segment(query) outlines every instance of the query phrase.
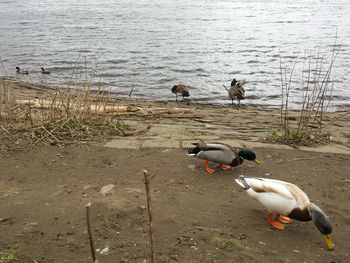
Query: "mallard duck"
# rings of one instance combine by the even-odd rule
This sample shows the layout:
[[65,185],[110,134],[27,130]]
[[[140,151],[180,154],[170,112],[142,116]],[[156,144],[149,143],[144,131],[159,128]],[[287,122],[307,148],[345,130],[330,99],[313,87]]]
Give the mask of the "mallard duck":
[[[331,238],[332,227],[331,222],[327,215],[317,206],[311,202],[305,192],[295,185],[284,181],[262,178],[246,178],[243,176],[239,176],[239,178],[235,180],[239,186],[245,189],[248,195],[257,200],[268,210],[268,223],[273,227],[282,230],[286,227],[283,223],[291,223],[293,219],[300,221],[313,221],[317,228],[324,236],[325,243],[330,250],[334,248],[334,245]],[[281,222],[274,221],[273,214],[271,213],[276,213],[276,218]]]
[[17,65],[16,69],[16,73],[19,74],[28,74],[28,71],[26,70],[21,70]]
[[242,80],[238,81],[235,79],[233,79],[231,83],[230,89],[227,89],[225,85],[224,86],[225,88],[228,92],[228,94],[232,101],[232,106],[235,98],[237,100],[239,105],[240,105],[240,100],[243,100],[244,98],[245,91],[243,87],[244,83],[245,85],[245,80]]
[[46,71],[42,66],[41,68],[41,73],[44,74],[49,75],[50,73],[50,71]]
[[219,167],[224,170],[228,170],[232,167],[238,166],[243,163],[244,159],[257,162],[255,163],[260,163],[256,158],[256,154],[251,151],[246,149],[242,149],[238,151],[233,147],[227,144],[218,142],[212,142],[206,143],[201,140],[197,143],[193,143],[196,147],[192,148],[188,150],[188,155],[193,156],[197,158],[206,160],[205,163],[205,169],[207,173],[212,173],[216,170],[210,168],[208,165],[209,161],[219,163]]
[[181,94],[184,100],[184,97],[188,97],[190,96],[189,91],[189,87],[186,85],[182,84],[178,84],[173,86],[171,91],[175,94],[176,94],[176,101],[178,101],[177,98],[178,98],[178,94]]

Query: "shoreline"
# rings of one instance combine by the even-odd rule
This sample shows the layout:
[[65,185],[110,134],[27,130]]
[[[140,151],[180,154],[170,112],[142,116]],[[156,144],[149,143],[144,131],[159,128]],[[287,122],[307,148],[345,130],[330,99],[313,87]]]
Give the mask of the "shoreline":
[[[244,104],[244,103],[239,106],[235,100],[233,107],[228,98],[226,104],[214,103],[206,102],[206,100],[199,100],[185,99],[185,101],[179,101],[177,104],[175,100],[159,100],[148,98],[134,97],[130,98],[126,95],[122,95],[112,91],[111,92],[107,92],[110,96],[115,102],[136,103],[144,104],[151,103],[165,105],[169,104],[184,107],[188,106],[193,107],[201,107],[224,108],[251,110],[271,111],[275,111],[280,112],[280,106],[269,106],[257,104]],[[36,84],[23,81],[12,78],[0,77],[0,86],[2,86],[5,82],[9,83],[12,87],[16,89],[21,88],[28,90],[23,99],[45,99],[47,95],[52,92],[70,90],[74,91],[74,88],[65,88],[53,87],[45,85]],[[349,110],[343,109],[328,110],[327,113],[334,113],[349,112]],[[291,112],[300,112],[301,109],[292,108],[288,110]],[[97,94],[100,92],[96,89],[92,89],[90,92],[93,94]],[[21,96],[21,92],[16,92],[17,96]],[[30,92],[31,89],[34,92]],[[170,88],[169,91],[170,94]]]
[[[181,148],[185,146],[190,146],[190,142],[199,138],[206,140],[220,140],[238,146],[245,144],[249,147],[292,148],[286,145],[274,143],[266,143],[266,137],[271,136],[272,132],[280,130],[280,110],[249,107],[233,107],[209,104],[163,102],[148,100],[122,99],[113,96],[108,96],[108,106],[113,114],[122,118],[124,122],[141,130],[148,126],[152,128],[143,135],[133,136],[138,143],[123,137],[110,142],[107,146],[113,147],[138,148],[147,145],[153,146]],[[336,153],[350,154],[350,114],[346,111],[338,111],[334,112],[327,112],[324,117],[324,123],[330,125],[323,131],[329,134],[331,139],[327,145],[316,145],[316,147],[297,147],[301,149],[314,149],[314,151],[328,151]],[[0,94],[2,94],[6,81],[10,86],[18,103],[40,106],[43,102],[48,101],[54,96],[56,89],[19,82],[0,80]],[[297,126],[300,110],[290,110],[288,119],[291,126]],[[113,113],[114,108],[118,111]],[[145,140],[150,140],[145,144]]]

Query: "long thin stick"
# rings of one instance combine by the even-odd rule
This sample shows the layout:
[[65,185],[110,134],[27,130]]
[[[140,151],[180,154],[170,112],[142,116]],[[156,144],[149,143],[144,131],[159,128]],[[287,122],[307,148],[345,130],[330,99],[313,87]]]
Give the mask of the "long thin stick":
[[134,84],[133,84],[129,94],[129,97],[130,99],[133,92],[134,88]]
[[89,202],[86,206],[86,214],[87,226],[89,239],[90,247],[91,252],[93,261],[94,263],[98,263],[98,260],[96,258],[94,246],[91,230],[90,219],[90,213],[89,209],[91,206],[91,202]]
[[150,186],[150,175],[148,171],[146,170],[143,171],[144,174],[145,184],[147,200],[147,204],[149,219],[149,228],[150,236],[151,254],[151,262],[154,263],[155,263],[154,245],[153,234],[153,219],[151,203]]

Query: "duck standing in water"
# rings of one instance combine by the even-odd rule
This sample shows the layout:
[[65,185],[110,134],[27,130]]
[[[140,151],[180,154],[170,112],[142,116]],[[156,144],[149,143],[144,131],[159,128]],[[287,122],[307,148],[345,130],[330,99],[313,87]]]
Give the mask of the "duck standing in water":
[[224,88],[228,91],[228,94],[232,101],[232,106],[233,104],[233,100],[235,99],[237,100],[239,105],[240,105],[240,100],[242,100],[244,99],[245,91],[243,87],[244,83],[245,85],[245,80],[238,81],[235,79],[233,79],[231,83],[230,89],[227,89],[225,85],[224,84]]
[[27,74],[30,73],[26,70],[21,70],[17,65],[16,69],[16,73],[19,74]]
[[41,68],[41,73],[44,74],[49,75],[50,73],[50,71],[46,71],[42,66]]
[[[275,228],[284,231],[285,225],[281,223],[292,223],[291,218],[300,221],[313,221],[319,231],[324,235],[324,239],[328,249],[332,250],[334,247],[331,237],[332,228],[330,219],[328,217],[320,208],[310,201],[306,193],[297,186],[291,183],[277,180],[262,178],[246,178],[242,175],[237,179],[235,179],[236,183],[246,191],[248,195],[257,200],[268,210],[268,223]],[[274,221],[272,213],[276,213],[276,218],[281,222]]]
[[189,87],[186,85],[182,84],[178,84],[173,86],[171,91],[176,95],[176,103],[178,100],[177,101],[178,97],[178,94],[181,94],[183,98],[184,101],[184,97],[188,97],[190,96],[189,91]]
[[227,144],[222,143],[218,142],[212,142],[206,143],[201,140],[197,143],[192,144],[196,146],[188,150],[188,156],[194,156],[197,158],[205,160],[205,171],[209,173],[214,173],[215,170],[208,167],[209,161],[219,163],[219,167],[224,170],[228,170],[232,167],[238,166],[243,163],[244,159],[254,161],[259,164],[260,163],[256,158],[255,153],[251,151],[246,149],[242,149],[238,151],[233,147]]

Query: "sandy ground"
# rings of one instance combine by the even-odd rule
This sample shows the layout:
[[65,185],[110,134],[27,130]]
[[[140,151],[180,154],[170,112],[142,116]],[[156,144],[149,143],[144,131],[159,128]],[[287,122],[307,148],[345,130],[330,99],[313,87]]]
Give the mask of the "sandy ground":
[[[334,123],[328,128],[333,140],[332,144],[319,148],[295,148],[261,143],[261,138],[271,133],[271,129],[278,126],[278,111],[206,105],[188,105],[169,103],[122,101],[121,103],[153,109],[178,107],[188,109],[185,115],[164,113],[124,115],[125,121],[135,126],[152,125],[146,133],[133,137],[106,138],[103,142],[70,145],[63,147],[40,145],[30,151],[21,150],[20,145],[7,146],[0,154],[0,252],[10,248],[18,247],[18,262],[91,262],[86,225],[85,205],[92,201],[91,218],[96,248],[100,251],[108,247],[108,253],[97,254],[100,262],[149,262],[148,223],[145,190],[142,171],[147,168],[152,175],[159,169],[157,176],[152,180],[151,191],[153,204],[156,262],[349,262],[350,208],[350,180],[348,171],[350,155],[348,135],[350,122],[347,115],[341,112],[329,114],[328,118]],[[321,235],[311,222],[305,223],[295,222],[282,231],[271,229],[266,220],[266,210],[240,190],[233,180],[240,174],[285,180],[297,184],[329,215],[333,223],[334,252],[326,250]],[[187,149],[196,138],[213,139],[227,142],[238,146],[247,145],[255,151],[262,164],[248,162],[227,172],[218,170],[212,175],[205,173],[202,161],[186,155]],[[16,85],[17,98],[24,99],[49,96],[46,89]],[[102,187],[110,184],[115,186],[111,194],[105,196],[100,193]]]

